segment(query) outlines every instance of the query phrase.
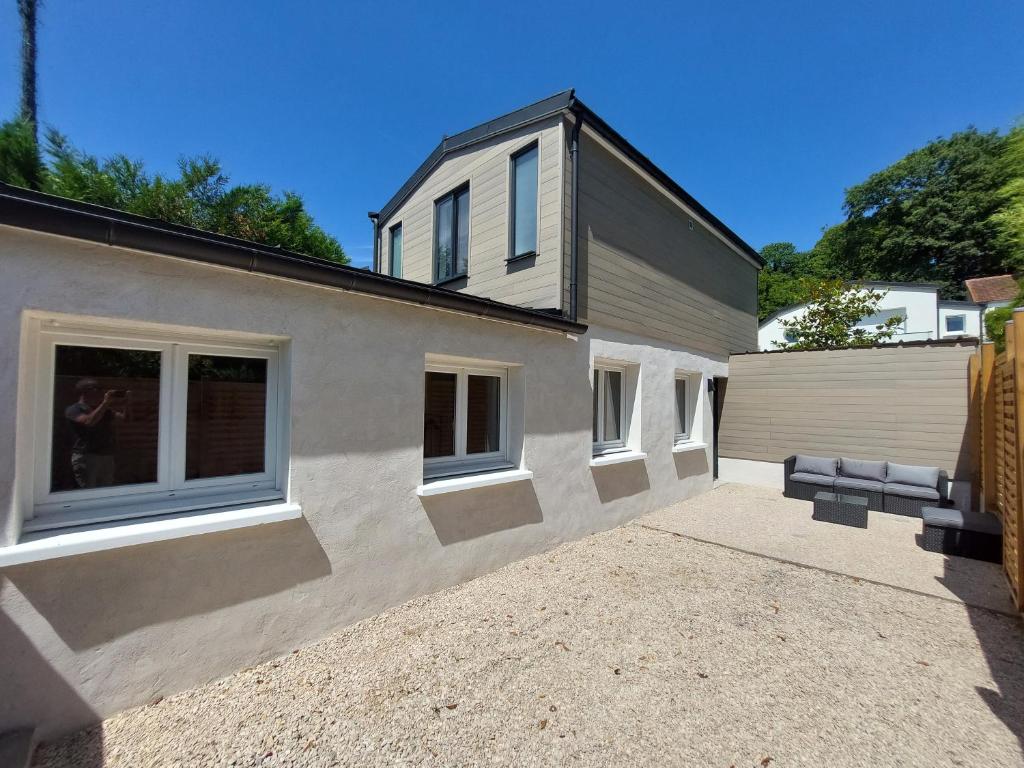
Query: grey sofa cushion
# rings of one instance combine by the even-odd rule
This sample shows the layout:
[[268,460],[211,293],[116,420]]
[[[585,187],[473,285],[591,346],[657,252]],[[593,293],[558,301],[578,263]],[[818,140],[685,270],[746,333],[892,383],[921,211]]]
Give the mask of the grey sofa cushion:
[[859,490],[873,492],[882,492],[884,489],[884,483],[876,480],[867,480],[859,478],[849,478],[840,476],[836,478],[835,485],[835,489],[852,490]]
[[795,472],[790,475],[791,481],[816,485],[831,489],[836,479],[832,476],[806,472]]
[[794,473],[807,473],[834,477],[836,475],[839,462],[837,458],[829,458],[801,455],[796,455],[795,459]]
[[840,461],[839,474],[844,477],[878,481],[884,483],[886,480],[886,461],[873,461],[842,458]]
[[886,483],[929,487],[934,489],[938,486],[939,468],[907,465],[888,463],[886,478]]
[[1002,530],[1001,520],[993,515],[969,511],[963,512],[957,509],[949,508],[923,507],[922,512],[922,517],[926,525],[936,525],[941,527],[961,529],[996,535],[1001,534]]
[[922,486],[892,483],[886,483],[884,486],[884,494],[904,497],[937,501],[940,497],[939,492],[934,488],[930,488]]

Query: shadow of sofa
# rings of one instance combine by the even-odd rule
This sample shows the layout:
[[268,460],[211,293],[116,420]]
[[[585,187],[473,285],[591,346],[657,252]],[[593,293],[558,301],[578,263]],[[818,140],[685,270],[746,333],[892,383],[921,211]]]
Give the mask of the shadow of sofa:
[[871,510],[921,518],[921,510],[927,506],[942,506],[947,502],[948,475],[938,468],[898,464],[894,462],[794,455],[784,461],[784,497],[811,500],[821,490],[866,497]]

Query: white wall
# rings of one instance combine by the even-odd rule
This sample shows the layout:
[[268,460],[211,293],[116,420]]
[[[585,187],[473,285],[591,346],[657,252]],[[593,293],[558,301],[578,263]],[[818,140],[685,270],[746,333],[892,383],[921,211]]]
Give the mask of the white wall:
[[[0,729],[39,724],[44,738],[290,651],[384,608],[464,580],[575,538],[607,528],[712,487],[710,449],[672,453],[675,370],[725,375],[726,363],[635,336],[596,328],[579,338],[236,271],[0,227],[0,391],[19,391],[19,331],[25,309],[281,336],[290,339],[291,374],[290,499],[303,507],[302,519],[11,567],[0,571]],[[525,398],[524,465],[534,472],[534,480],[420,499],[413,490],[422,482],[423,368],[427,353],[521,363]],[[640,429],[647,460],[591,469],[591,361],[595,355],[639,364],[642,404]],[[0,414],[0,532],[13,530],[15,480],[27,457],[16,454],[16,409],[10,400]],[[705,387],[701,387],[701,414],[711,419]]]
[[[880,317],[865,318],[859,325],[873,331],[875,325],[883,321],[896,310],[905,318],[901,331],[892,337],[891,342],[933,339],[937,338],[936,321],[937,301],[936,288],[927,286],[918,288],[895,287],[887,289],[873,288],[885,292],[878,306]],[[778,348],[774,342],[784,342],[784,330],[779,321],[790,320],[803,315],[806,310],[806,305],[800,305],[759,326],[758,344],[760,351],[769,351]]]
[[[982,333],[981,322],[981,308],[976,305],[950,306],[940,304],[938,308],[939,318],[939,338],[955,338],[959,336],[966,336],[980,338]],[[948,316],[964,315],[964,332],[947,331],[946,320]]]

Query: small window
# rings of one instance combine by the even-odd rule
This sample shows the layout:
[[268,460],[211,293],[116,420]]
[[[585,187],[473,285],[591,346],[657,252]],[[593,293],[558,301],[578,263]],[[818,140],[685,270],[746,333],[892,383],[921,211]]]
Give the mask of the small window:
[[389,233],[389,275],[396,277],[402,277],[402,257],[403,235],[402,225],[398,224],[390,228]]
[[467,274],[468,264],[469,238],[469,187],[466,186],[436,201],[435,206],[434,269],[434,282],[440,282]]
[[691,419],[688,395],[688,379],[684,376],[677,376],[674,383],[675,393],[675,429],[674,438],[676,443],[686,442],[690,437]]
[[507,369],[497,369],[438,366],[428,366],[425,375],[424,408],[424,475],[428,478],[510,467],[507,450]]
[[595,454],[622,449],[625,445],[626,426],[624,400],[624,390],[625,368],[620,368],[603,366],[594,368],[593,381],[593,445]]
[[948,315],[945,317],[946,333],[965,333],[966,315],[962,314],[957,315]]
[[511,162],[511,231],[512,235],[511,258],[537,253],[538,187],[538,145],[535,144],[513,156]]
[[38,342],[38,368],[34,385],[41,394],[38,402],[33,517],[25,523],[25,531],[89,522],[279,498],[281,494],[276,460],[280,430],[277,399],[279,369],[277,349],[272,344],[255,345],[169,332],[165,335],[129,329],[78,327],[71,321],[32,320],[31,335]]

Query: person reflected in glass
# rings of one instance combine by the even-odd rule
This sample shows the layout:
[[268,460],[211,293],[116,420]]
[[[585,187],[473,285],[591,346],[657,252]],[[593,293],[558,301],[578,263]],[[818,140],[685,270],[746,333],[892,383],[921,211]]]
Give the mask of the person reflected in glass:
[[65,416],[69,421],[75,438],[71,452],[71,466],[76,485],[80,488],[90,488],[114,485],[115,481],[115,454],[116,442],[114,424],[127,419],[131,392],[126,390],[107,390],[102,393],[97,379],[83,378],[76,383],[76,391],[79,395],[79,400],[66,408]]

